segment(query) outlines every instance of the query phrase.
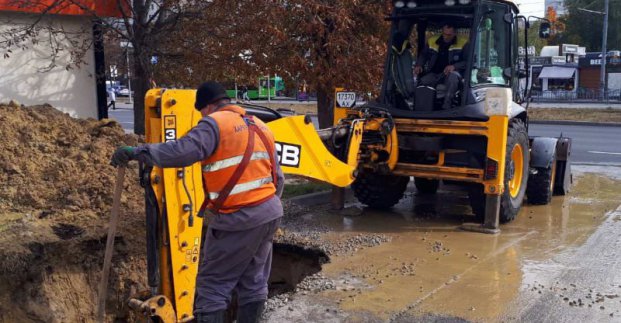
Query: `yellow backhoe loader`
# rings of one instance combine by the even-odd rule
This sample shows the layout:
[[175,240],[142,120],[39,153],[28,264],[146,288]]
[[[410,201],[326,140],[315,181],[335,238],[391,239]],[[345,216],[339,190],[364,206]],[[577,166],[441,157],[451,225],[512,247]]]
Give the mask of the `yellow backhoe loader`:
[[[351,186],[359,202],[375,208],[388,208],[400,201],[412,177],[419,193],[434,194],[441,182],[466,185],[477,224],[464,224],[463,228],[497,234],[499,225],[516,217],[526,195],[530,203],[546,204],[554,193],[565,194],[571,185],[570,157],[571,139],[528,137],[528,110],[518,103],[528,103],[528,61],[518,58],[518,24],[529,24],[512,2],[499,0],[419,0],[415,1],[395,1],[393,13],[387,18],[392,24],[381,94],[377,101],[357,107],[353,106],[352,93],[336,92],[335,122],[333,128],[317,130],[310,116],[283,117],[279,112],[253,105],[242,105],[250,113],[266,122],[275,135],[279,160],[284,172],[316,179],[341,187]],[[204,197],[200,164],[182,168],[141,168],[140,179],[145,191],[146,208],[148,280],[151,291],[147,297],[130,300],[130,306],[151,318],[165,322],[191,322],[203,220],[196,215]],[[412,72],[413,56],[407,43],[411,40],[421,49],[431,31],[437,32],[447,20],[453,24],[461,37],[466,37],[469,42],[466,68],[450,109],[442,110],[443,87],[417,86]],[[145,103],[146,141],[152,143],[176,140],[189,131],[202,117],[194,108],[195,90],[153,89],[148,92]],[[550,25],[544,22],[540,34],[545,35]]]

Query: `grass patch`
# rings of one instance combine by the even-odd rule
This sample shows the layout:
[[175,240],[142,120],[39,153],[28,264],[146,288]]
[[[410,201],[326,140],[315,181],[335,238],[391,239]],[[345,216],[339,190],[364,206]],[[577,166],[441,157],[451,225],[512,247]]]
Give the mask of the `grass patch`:
[[318,182],[312,182],[310,181],[304,182],[299,181],[295,183],[286,183],[283,192],[282,198],[285,199],[306,194],[323,191],[329,190],[332,186],[327,184]]
[[[528,111],[530,120],[539,121],[578,121],[587,122],[610,123],[621,123],[621,109],[605,108],[598,109],[562,108],[532,108]],[[270,104],[264,103],[262,105],[275,109],[281,108],[293,110],[298,114],[317,113],[317,109],[316,104],[295,103],[291,104],[277,103]]]
[[528,110],[529,120],[542,121],[577,121],[588,122],[611,123],[621,123],[621,110],[609,108],[603,109],[578,109],[570,108],[572,109],[554,108],[532,108]]

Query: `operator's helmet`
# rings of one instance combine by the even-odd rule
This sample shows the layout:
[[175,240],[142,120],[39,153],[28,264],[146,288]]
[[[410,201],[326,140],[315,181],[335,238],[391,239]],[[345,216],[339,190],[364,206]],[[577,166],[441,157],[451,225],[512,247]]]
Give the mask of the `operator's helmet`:
[[198,89],[196,93],[195,108],[198,110],[204,109],[207,105],[212,104],[222,99],[229,98],[223,86],[216,82],[211,81],[201,84]]

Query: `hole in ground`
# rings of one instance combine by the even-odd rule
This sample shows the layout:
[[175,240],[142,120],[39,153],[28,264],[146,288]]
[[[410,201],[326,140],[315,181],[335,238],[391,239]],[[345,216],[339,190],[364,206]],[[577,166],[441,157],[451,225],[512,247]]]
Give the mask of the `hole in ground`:
[[273,248],[273,257],[271,274],[269,280],[268,286],[269,290],[269,297],[291,291],[306,277],[321,271],[321,266],[329,261],[329,257],[322,251],[318,249],[307,248],[297,245],[281,243],[274,243]]
[[[274,243],[273,247],[272,268],[268,283],[268,288],[269,292],[268,297],[272,297],[277,295],[295,290],[296,286],[306,277],[312,275],[321,271],[323,264],[329,262],[329,256],[319,249],[309,248],[293,244],[279,243]],[[233,292],[232,302],[227,310],[225,322],[230,323],[236,321],[236,314],[238,305],[236,293]]]

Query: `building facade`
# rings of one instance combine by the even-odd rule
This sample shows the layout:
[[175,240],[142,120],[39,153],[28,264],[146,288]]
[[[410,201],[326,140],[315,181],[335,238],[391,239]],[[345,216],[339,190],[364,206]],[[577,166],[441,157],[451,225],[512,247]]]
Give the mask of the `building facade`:
[[107,117],[105,85],[105,78],[101,73],[104,67],[101,34],[96,26],[94,16],[114,16],[114,2],[96,8],[95,3],[104,3],[100,1],[92,1],[90,9],[83,9],[67,6],[57,11],[43,15],[39,13],[46,10],[46,1],[30,2],[38,5],[24,6],[10,0],[0,0],[0,34],[3,40],[36,23],[35,36],[16,46],[0,49],[0,102],[8,102],[12,100],[27,105],[49,104],[73,117],[92,118],[100,118]]

